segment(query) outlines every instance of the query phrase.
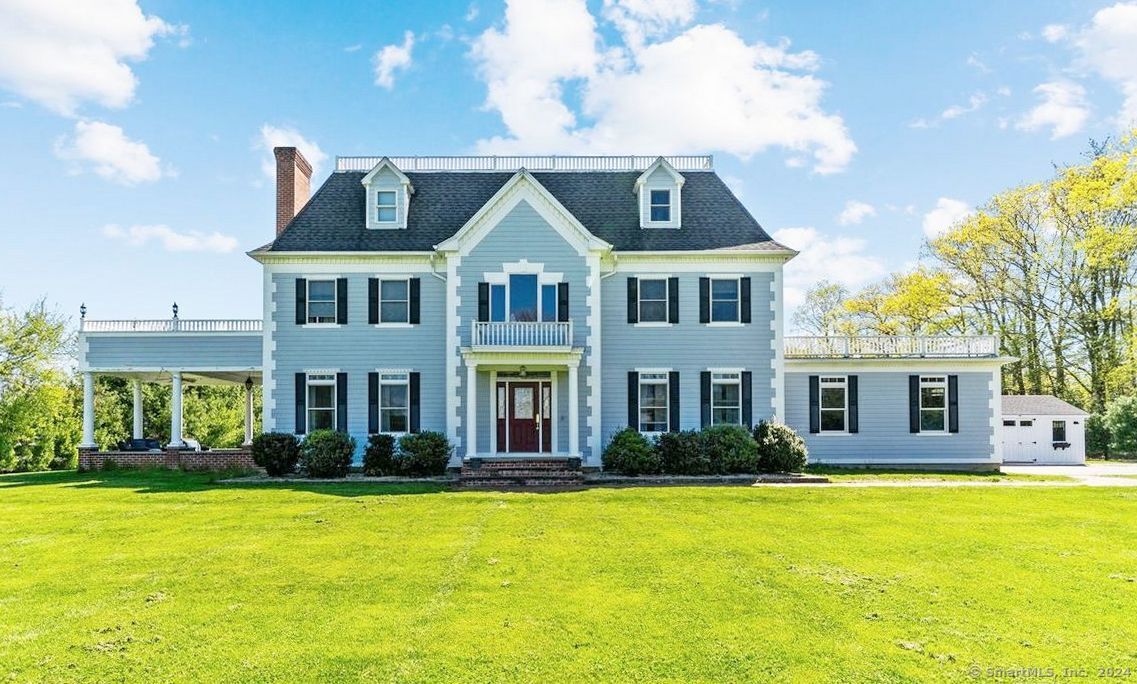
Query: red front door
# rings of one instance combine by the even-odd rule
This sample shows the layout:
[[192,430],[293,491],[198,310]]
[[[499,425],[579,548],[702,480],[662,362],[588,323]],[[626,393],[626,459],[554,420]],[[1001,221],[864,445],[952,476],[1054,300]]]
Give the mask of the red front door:
[[497,441],[499,450],[516,453],[532,453],[551,452],[551,384],[547,381],[522,382],[511,381],[498,383],[496,390],[498,402],[497,421]]

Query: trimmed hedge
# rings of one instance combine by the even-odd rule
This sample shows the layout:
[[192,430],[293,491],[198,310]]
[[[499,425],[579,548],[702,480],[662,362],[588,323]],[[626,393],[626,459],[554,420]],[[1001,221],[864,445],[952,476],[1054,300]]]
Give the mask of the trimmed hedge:
[[699,432],[694,430],[665,433],[660,435],[656,441],[655,447],[659,455],[661,472],[668,474],[685,475],[704,475],[711,474],[712,470],[710,460],[704,451]]
[[271,432],[255,435],[250,448],[252,459],[257,466],[264,468],[269,476],[279,476],[291,473],[295,470],[300,457],[299,444],[294,434]]
[[333,430],[326,429],[313,431],[305,437],[300,446],[300,467],[309,477],[324,478],[341,478],[346,476],[351,465],[356,445],[354,438],[347,434]]
[[686,475],[747,474],[778,472],[800,472],[806,463],[807,453],[804,441],[793,429],[783,424],[763,421],[752,432],[743,426],[727,425],[712,426],[701,431],[692,430],[660,434],[652,443],[633,428],[626,428],[615,434],[603,452],[603,465],[605,470],[631,476],[646,474]]
[[386,476],[398,474],[398,466],[396,456],[396,440],[394,436],[387,434],[376,434],[370,436],[364,452],[363,465],[363,473],[370,476]]
[[758,446],[749,430],[739,425],[717,425],[703,430],[700,436],[704,453],[709,461],[712,472],[720,474],[758,473]]
[[631,476],[643,474],[655,474],[660,472],[660,458],[654,446],[640,433],[633,428],[628,427],[615,434],[602,453],[603,468]]
[[771,473],[776,472],[801,472],[807,464],[808,451],[804,441],[792,428],[780,423],[762,421],[755,427],[753,436],[758,448],[758,467],[761,472]]
[[445,474],[453,449],[445,433],[427,431],[404,435],[399,441],[396,459],[398,473],[410,477],[422,477],[437,476]]

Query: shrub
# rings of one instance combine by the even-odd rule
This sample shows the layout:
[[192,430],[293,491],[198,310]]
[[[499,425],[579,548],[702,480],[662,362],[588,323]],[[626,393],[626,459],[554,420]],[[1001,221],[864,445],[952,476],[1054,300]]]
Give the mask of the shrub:
[[1085,426],[1086,452],[1088,456],[1100,456],[1108,459],[1110,455],[1110,433],[1105,423],[1104,414],[1096,413],[1091,415],[1086,419]]
[[737,425],[718,425],[702,430],[701,440],[704,453],[709,461],[712,472],[725,474],[746,473],[755,473],[758,469],[758,452],[757,445],[748,429]]
[[655,445],[659,456],[661,472],[666,474],[683,475],[703,475],[711,473],[711,464],[703,449],[698,431],[688,430],[688,431],[665,433],[660,435]]
[[364,452],[363,465],[363,471],[366,475],[377,476],[393,475],[397,474],[396,441],[392,435],[386,434],[376,434],[370,436]]
[[270,432],[256,435],[251,443],[251,453],[254,463],[265,470],[271,476],[278,476],[290,473],[294,471],[300,456],[299,445],[295,436],[285,433]]
[[300,445],[300,467],[308,476],[320,478],[345,477],[351,464],[356,444],[355,440],[348,434],[332,430],[315,430],[306,436]]
[[399,473],[411,477],[439,476],[445,474],[453,449],[445,433],[427,431],[403,436],[399,441],[397,463]]
[[658,453],[651,443],[641,434],[633,428],[628,427],[615,434],[604,450],[602,456],[603,465],[605,469],[631,476],[643,474],[652,474],[660,472],[660,461]]
[[1132,454],[1137,453],[1137,396],[1123,396],[1111,400],[1107,405],[1104,420],[1104,425],[1109,434],[1109,451],[1118,454]]
[[758,449],[758,469],[762,472],[801,472],[807,462],[808,452],[804,440],[789,426],[774,422],[762,421],[755,427],[753,437]]

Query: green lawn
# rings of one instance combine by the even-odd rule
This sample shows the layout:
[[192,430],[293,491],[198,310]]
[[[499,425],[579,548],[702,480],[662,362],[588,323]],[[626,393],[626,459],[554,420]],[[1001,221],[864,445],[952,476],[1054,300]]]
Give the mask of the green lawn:
[[970,667],[1128,667],[1137,668],[1137,490],[1078,488],[916,488],[734,487],[602,488],[558,494],[454,492],[428,487],[353,485],[217,486],[202,475],[116,472],[93,474],[59,473],[0,477],[0,681],[222,681],[621,680],[972,681]]

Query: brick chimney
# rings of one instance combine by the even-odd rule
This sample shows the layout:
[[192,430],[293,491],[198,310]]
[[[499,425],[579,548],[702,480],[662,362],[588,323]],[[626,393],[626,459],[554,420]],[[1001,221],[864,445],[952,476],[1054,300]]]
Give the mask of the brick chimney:
[[285,227],[307,202],[310,195],[310,182],[312,167],[296,147],[275,147],[274,152],[276,160],[276,235],[279,236]]

